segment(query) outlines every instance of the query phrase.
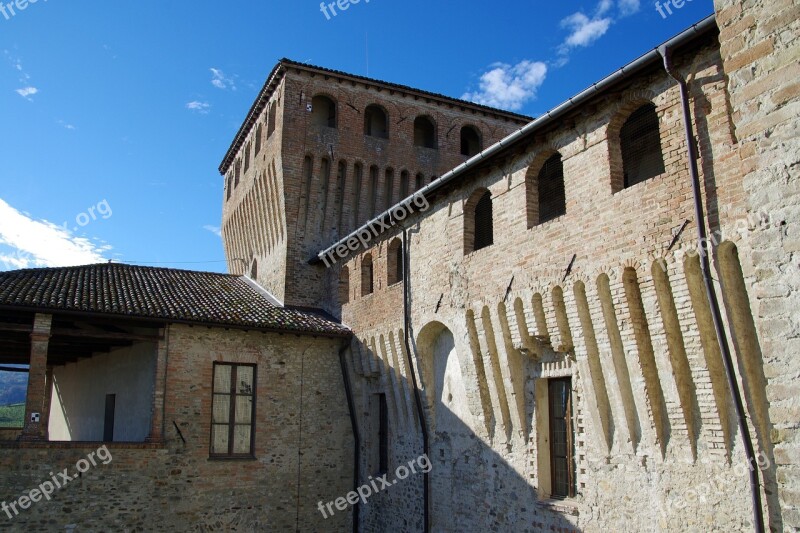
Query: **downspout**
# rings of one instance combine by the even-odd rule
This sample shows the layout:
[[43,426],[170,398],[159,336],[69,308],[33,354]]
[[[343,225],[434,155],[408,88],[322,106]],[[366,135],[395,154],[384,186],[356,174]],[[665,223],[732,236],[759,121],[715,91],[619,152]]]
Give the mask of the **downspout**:
[[[424,414],[419,386],[414,369],[411,345],[409,340],[410,332],[410,268],[409,249],[407,239],[407,229],[403,227],[402,235],[403,279],[404,336],[408,368],[413,382],[416,409],[423,440],[423,454],[429,458],[429,436]],[[430,470],[423,473],[423,503],[424,533],[430,533]]]
[[692,182],[696,222],[700,247],[701,269],[708,301],[711,308],[714,328],[722,355],[729,388],[732,395],[750,472],[750,485],[755,529],[756,533],[765,533],[764,522],[760,493],[759,472],[754,451],[754,446],[746,420],[746,416],[741,394],[734,370],[731,352],[728,344],[720,306],[714,289],[708,256],[711,245],[707,238],[701,192],[701,186],[697,164],[697,152],[689,103],[688,85],[684,78],[674,70],[671,60],[671,49],[666,45],[662,45],[658,50],[664,61],[665,72],[679,84],[686,139],[688,149],[689,169]]
[[[353,491],[356,493],[360,483],[360,439],[351,384],[346,364],[345,353],[350,347],[350,342],[340,349],[339,354],[339,358],[346,396],[353,435],[354,435],[354,456]],[[359,511],[360,507],[358,501],[353,507],[353,533],[359,533]]]

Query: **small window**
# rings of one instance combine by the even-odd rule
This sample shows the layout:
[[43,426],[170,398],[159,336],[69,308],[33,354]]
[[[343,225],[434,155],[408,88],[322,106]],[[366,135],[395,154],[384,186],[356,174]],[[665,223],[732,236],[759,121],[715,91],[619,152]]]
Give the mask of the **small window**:
[[339,296],[339,300],[340,304],[345,304],[349,302],[349,267],[344,266],[340,272],[338,288]]
[[244,173],[245,171],[246,173],[249,168],[250,164],[251,152],[251,144],[249,141],[246,145],[244,155]]
[[336,105],[334,101],[327,97],[319,94],[312,99],[312,124],[316,126],[323,126],[332,128],[336,128]]
[[388,139],[388,120],[386,112],[378,105],[373,104],[366,107],[364,118],[364,135],[385,139]]
[[255,365],[243,364],[214,363],[213,378],[211,446],[210,455],[216,457],[253,457],[254,451],[256,369]]
[[237,159],[236,163],[235,164],[235,171],[234,188],[237,187],[240,181],[241,173],[241,159]]
[[366,254],[362,260],[361,271],[361,289],[362,297],[373,293],[374,287],[373,262],[371,254]]
[[465,156],[473,156],[478,154],[482,149],[482,144],[480,135],[477,129],[471,126],[464,126],[461,130],[461,154]]
[[232,180],[233,176],[233,170],[231,169],[228,173],[227,179],[226,196],[227,201],[231,198],[233,186]]
[[276,125],[276,110],[277,106],[275,102],[269,107],[268,120],[268,125],[267,138],[269,139],[275,131]]
[[465,204],[464,211],[464,249],[466,254],[476,251],[489,246],[493,244],[493,222],[491,193],[485,189],[479,189],[473,193]]
[[623,125],[620,131],[620,145],[623,167],[623,186],[627,188],[664,173],[665,169],[661,144],[658,115],[654,104],[650,103],[642,106],[632,113]]
[[387,271],[387,284],[392,285],[403,281],[404,277],[403,256],[403,252],[401,239],[397,238],[389,243],[387,258],[388,266]]
[[416,174],[415,183],[415,191],[417,191],[423,188],[425,184],[424,177],[425,176],[421,173]]
[[116,394],[106,394],[105,401],[105,414],[104,419],[103,442],[114,442],[114,428],[115,422],[116,400]]
[[548,381],[551,474],[551,495],[555,498],[575,497],[574,436],[572,418],[571,378],[562,379],[552,379]]
[[420,116],[415,119],[414,124],[414,145],[417,146],[432,149],[437,149],[436,134],[436,126],[432,119],[426,116]]
[[387,397],[383,392],[378,394],[373,394],[369,403],[370,417],[372,422],[371,426],[370,469],[375,476],[381,476],[387,473],[389,469],[389,423]]
[[360,162],[356,162],[354,166],[354,182],[352,192],[352,214],[353,220],[352,227],[357,227],[360,220],[359,216],[362,216],[361,209],[361,196],[363,181],[363,166]]
[[252,261],[250,272],[250,277],[252,280],[256,280],[258,275],[258,267],[257,260],[254,258]]
[[544,164],[537,177],[538,223],[540,224],[558,217],[566,213],[565,190],[562,159],[560,154],[555,154],[548,159]]

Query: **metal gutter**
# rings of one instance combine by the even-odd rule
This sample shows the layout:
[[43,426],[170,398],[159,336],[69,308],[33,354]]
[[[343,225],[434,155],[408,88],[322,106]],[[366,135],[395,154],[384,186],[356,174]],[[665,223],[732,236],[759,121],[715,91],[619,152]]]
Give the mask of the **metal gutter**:
[[[370,231],[380,221],[394,226],[397,222],[393,218],[391,213],[400,204],[409,203],[414,196],[426,196],[431,195],[470,170],[513,145],[537,132],[544,127],[553,123],[560,118],[619,82],[633,76],[646,68],[661,64],[662,58],[657,47],[539,117],[465,162],[446,173],[436,180],[366,223],[356,230],[320,252],[309,260],[309,264],[315,265],[322,262],[322,258],[363,231]],[[715,15],[711,15],[660,45],[673,49],[688,43],[698,36],[717,29]]]

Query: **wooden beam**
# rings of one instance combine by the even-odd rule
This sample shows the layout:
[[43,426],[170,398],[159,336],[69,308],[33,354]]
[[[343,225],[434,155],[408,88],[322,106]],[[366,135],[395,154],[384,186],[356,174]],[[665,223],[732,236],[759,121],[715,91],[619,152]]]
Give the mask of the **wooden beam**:
[[19,332],[28,333],[32,332],[33,328],[32,324],[3,323],[0,323],[0,331],[12,331]]

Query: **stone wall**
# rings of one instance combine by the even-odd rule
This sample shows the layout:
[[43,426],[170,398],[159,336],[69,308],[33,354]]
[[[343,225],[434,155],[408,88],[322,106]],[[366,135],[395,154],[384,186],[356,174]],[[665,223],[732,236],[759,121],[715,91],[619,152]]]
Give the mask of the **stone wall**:
[[[339,340],[173,325],[169,327],[163,444],[107,444],[112,460],[106,464],[99,463],[54,493],[51,501],[38,501],[15,517],[0,515],[0,531],[53,531],[76,525],[75,531],[186,531],[238,530],[245,531],[344,531],[350,528],[351,512],[341,512],[325,520],[318,509],[318,501],[330,502],[352,490],[353,460],[353,438],[338,358]],[[257,365],[255,460],[212,460],[209,454],[213,362],[253,363]],[[67,468],[71,478],[76,472],[76,463],[98,449],[102,443],[6,443],[0,444],[0,501],[11,502]]]
[[[692,194],[678,87],[657,67],[653,72],[618,88],[539,135],[514,156],[496,160],[492,168],[473,172],[436,199],[432,209],[411,222],[410,237],[412,331],[415,373],[422,379],[422,396],[431,433],[433,513],[444,531],[498,529],[520,531],[738,531],[752,528],[745,459],[699,273]],[[733,121],[718,44],[711,40],[675,57],[676,66],[689,80],[709,234],[719,243],[714,276],[723,283],[716,289],[728,307],[725,321],[733,343],[751,424],[769,481],[775,478],[774,457],[768,442],[771,422],[762,397],[764,375],[759,353],[748,348],[761,346],[749,325],[757,318],[750,309],[737,251],[747,233],[770,222],[747,216],[742,184],[734,169]],[[421,435],[413,430],[413,389],[404,359],[401,285],[387,287],[388,245],[396,231],[368,250],[373,259],[377,291],[364,297],[360,291],[362,254],[347,260],[351,301],[344,306],[343,319],[362,339],[350,365],[359,382],[361,400],[384,391],[389,399],[393,465],[421,453]],[[577,496],[551,501],[546,387],[548,378],[572,377]],[[613,144],[623,120],[646,101],[656,104],[666,172],[645,182],[622,190],[620,161]],[[555,151],[563,158],[567,214],[542,224],[528,223],[530,178]],[[384,494],[381,503],[362,514],[365,531],[401,530],[419,522],[420,503],[410,508],[406,485],[401,491]],[[491,192],[495,243],[474,253],[464,249],[468,199],[481,187]],[[446,367],[457,361],[468,407],[447,405],[450,395],[437,390],[436,347],[451,334],[454,346]],[[442,418],[461,421],[441,431],[434,424]],[[773,491],[764,496],[769,509],[779,508]],[[328,282],[339,280],[334,269]]]

